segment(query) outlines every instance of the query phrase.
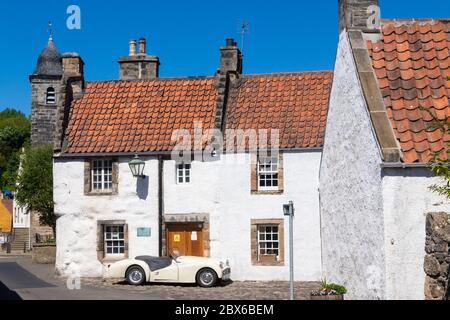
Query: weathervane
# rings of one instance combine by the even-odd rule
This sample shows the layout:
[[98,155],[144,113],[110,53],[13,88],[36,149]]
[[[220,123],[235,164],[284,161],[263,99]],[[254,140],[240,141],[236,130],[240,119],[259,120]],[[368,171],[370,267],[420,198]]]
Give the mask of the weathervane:
[[47,30],[49,34],[49,38],[52,39],[53,39],[53,25],[52,21],[49,21],[48,24],[48,30]]

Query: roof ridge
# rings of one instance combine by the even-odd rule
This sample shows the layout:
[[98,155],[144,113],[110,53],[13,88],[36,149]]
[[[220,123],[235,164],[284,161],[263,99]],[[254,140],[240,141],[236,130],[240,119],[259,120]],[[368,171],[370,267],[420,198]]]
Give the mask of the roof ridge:
[[436,22],[435,23],[441,22],[444,23],[450,23],[450,18],[387,18],[385,19],[381,19],[381,23],[385,25],[393,24],[397,23],[398,24],[419,23],[424,23],[424,24]]
[[293,75],[302,74],[321,73],[332,73],[335,71],[333,70],[313,70],[309,71],[303,71],[279,72],[267,73],[243,74],[244,77],[251,76],[269,76],[284,75],[288,75],[292,74]]
[[[108,80],[95,80],[85,81],[88,83],[145,83],[161,81],[188,80],[201,80],[214,79],[214,76],[188,76],[186,77],[167,77],[148,80],[120,80],[116,79]],[[245,77],[264,76],[289,75],[305,74],[326,73],[333,73],[333,70],[313,70],[309,71],[301,71],[281,72],[265,73],[257,74],[259,73],[251,74],[244,74],[241,76]]]
[[85,81],[88,83],[146,83],[162,81],[169,81],[180,80],[178,81],[185,80],[203,80],[212,79],[215,77],[213,76],[191,76],[187,77],[169,77],[159,78],[147,80],[121,80],[117,79],[105,80],[93,80]]

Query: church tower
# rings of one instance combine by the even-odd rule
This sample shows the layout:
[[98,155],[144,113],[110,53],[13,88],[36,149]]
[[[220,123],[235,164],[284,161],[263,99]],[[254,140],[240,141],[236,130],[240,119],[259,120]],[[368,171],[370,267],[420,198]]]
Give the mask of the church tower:
[[52,36],[50,36],[47,45],[43,50],[39,56],[36,69],[30,77],[32,92],[32,112],[31,117],[32,131],[31,142],[33,146],[48,144],[53,144],[57,118],[57,111],[61,108],[63,103],[61,96],[63,77],[63,58],[55,46]]

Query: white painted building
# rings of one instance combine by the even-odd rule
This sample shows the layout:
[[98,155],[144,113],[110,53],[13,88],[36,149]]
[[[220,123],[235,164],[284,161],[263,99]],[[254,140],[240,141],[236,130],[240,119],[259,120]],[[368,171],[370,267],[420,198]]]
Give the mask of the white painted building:
[[[283,217],[282,205],[292,200],[296,206],[297,215],[295,225],[296,279],[307,281],[318,281],[321,276],[321,261],[318,180],[321,151],[293,151],[284,154],[285,192],[279,195],[251,195],[251,156],[247,154],[229,155],[216,162],[193,162],[190,173],[191,183],[179,185],[176,181],[176,162],[169,160],[164,162],[164,221],[176,220],[175,227],[180,221],[192,221],[192,228],[201,223],[198,233],[209,234],[209,250],[204,255],[219,258],[229,258],[234,269],[233,280],[289,280],[289,270],[286,262],[288,250],[288,226]],[[126,225],[128,236],[127,256],[132,257],[143,255],[159,255],[160,239],[158,221],[158,159],[154,157],[144,158],[146,165],[145,173],[147,177],[142,184],[138,182],[141,178],[134,178],[128,166],[131,157],[121,157],[119,161],[119,191],[117,196],[85,196],[84,191],[84,160],[70,159],[55,159],[55,211],[59,216],[57,230],[58,247],[57,268],[63,275],[78,270],[84,276],[101,276],[103,258],[98,260],[98,223]],[[283,243],[282,263],[272,266],[254,265],[251,258],[251,232],[252,220],[270,221],[286,232],[277,243]],[[150,228],[151,237],[138,237],[138,228]],[[108,259],[120,259],[126,256],[120,254],[104,255]],[[203,226],[209,223],[209,232]]]
[[[102,276],[103,263],[144,255],[161,256],[177,250],[180,254],[230,259],[234,280],[289,280],[288,222],[283,215],[283,205],[293,200],[296,210],[294,230],[295,250],[295,276],[297,281],[320,281],[322,274],[319,199],[319,172],[332,75],[331,71],[248,75],[242,75],[242,55],[231,38],[221,50],[221,67],[215,77],[168,79],[155,78],[156,71],[141,79],[142,73],[133,74],[136,63],[149,63],[148,68],[156,68],[154,59],[138,61],[132,57],[121,57],[121,81],[86,82],[79,97],[70,103],[70,116],[60,124],[61,140],[56,140],[54,166],[54,197],[57,219],[57,272],[61,275]],[[210,129],[226,132],[225,155],[218,149],[213,157],[196,157],[183,161],[175,159],[171,153],[178,141],[173,135],[179,129],[194,137],[199,121],[205,136]],[[128,164],[136,154],[145,162],[144,177],[134,178]],[[266,156],[263,151],[267,149],[277,150],[281,152]],[[242,146],[239,152],[229,152],[235,146]],[[215,141],[212,146],[223,146]]]
[[346,0],[340,2],[340,34],[330,104],[320,182],[322,233],[324,275],[331,281],[342,283],[349,288],[349,299],[425,299],[425,276],[424,265],[426,233],[425,224],[427,214],[435,212],[449,212],[450,205],[446,199],[433,193],[428,187],[441,181],[433,176],[427,165],[433,151],[445,153],[447,149],[443,134],[438,130],[427,132],[431,119],[426,111],[421,111],[419,106],[426,106],[439,118],[449,114],[448,94],[438,95],[437,91],[445,88],[446,78],[450,74],[444,69],[423,69],[411,61],[422,61],[426,64],[449,60],[448,52],[440,51],[439,57],[429,58],[426,47],[439,51],[439,43],[430,42],[426,39],[442,37],[448,39],[448,21],[432,20],[381,20],[381,28],[371,28],[369,16],[375,12],[366,9],[371,5],[378,5],[378,1],[360,1]]

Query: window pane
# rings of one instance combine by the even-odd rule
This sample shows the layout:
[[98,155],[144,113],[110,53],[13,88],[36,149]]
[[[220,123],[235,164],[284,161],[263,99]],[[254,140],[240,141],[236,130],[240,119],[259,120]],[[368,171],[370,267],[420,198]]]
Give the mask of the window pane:
[[105,226],[105,250],[107,254],[113,255],[124,254],[125,252],[125,240],[124,242],[125,235],[124,230],[125,230],[124,226]]

